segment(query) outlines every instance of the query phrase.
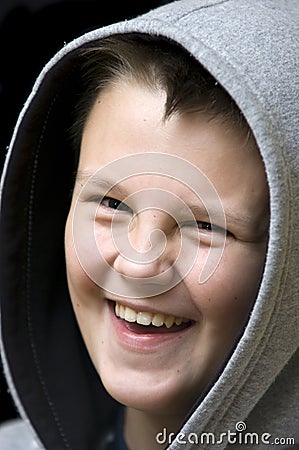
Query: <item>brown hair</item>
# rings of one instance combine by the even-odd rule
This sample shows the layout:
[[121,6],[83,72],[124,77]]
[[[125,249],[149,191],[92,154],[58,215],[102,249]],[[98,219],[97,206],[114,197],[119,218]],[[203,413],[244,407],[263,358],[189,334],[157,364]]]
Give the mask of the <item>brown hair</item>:
[[190,54],[181,46],[168,39],[162,37],[135,33],[131,34],[113,35],[94,42],[84,47],[81,51],[80,67],[82,84],[80,98],[76,110],[76,117],[72,132],[76,142],[80,141],[87,117],[101,90],[113,83],[125,80],[131,80],[152,90],[163,90],[166,94],[166,98],[164,119],[166,120],[177,113],[203,112],[207,118],[227,121],[250,136],[250,129],[243,115],[231,97],[207,70]]

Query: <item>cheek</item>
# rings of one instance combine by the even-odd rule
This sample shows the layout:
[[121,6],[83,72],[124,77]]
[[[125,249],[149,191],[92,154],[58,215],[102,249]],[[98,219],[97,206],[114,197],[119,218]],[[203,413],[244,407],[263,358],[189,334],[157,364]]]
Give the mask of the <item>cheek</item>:
[[77,255],[73,239],[72,230],[71,219],[71,214],[70,214],[66,224],[65,233],[65,254],[67,274],[68,284],[70,294],[73,305],[75,312],[81,305],[88,304],[89,300],[93,297],[95,292],[98,288],[87,275],[79,261]]
[[71,232],[71,228],[68,220],[65,233],[65,251],[67,274],[69,292],[76,319],[81,332],[82,337],[84,341],[92,360],[97,361],[98,340],[102,341],[103,337],[99,325],[99,318],[103,318],[104,303],[100,288],[89,278],[79,262],[77,257]]
[[262,276],[266,251],[265,247],[257,249],[240,245],[234,246],[226,248],[218,267],[211,277],[204,284],[199,285],[197,281],[197,276],[193,272],[189,281],[192,292],[192,297],[197,307],[200,311],[207,325],[222,332],[229,329],[233,335],[238,334],[242,329],[258,293],[260,283]]

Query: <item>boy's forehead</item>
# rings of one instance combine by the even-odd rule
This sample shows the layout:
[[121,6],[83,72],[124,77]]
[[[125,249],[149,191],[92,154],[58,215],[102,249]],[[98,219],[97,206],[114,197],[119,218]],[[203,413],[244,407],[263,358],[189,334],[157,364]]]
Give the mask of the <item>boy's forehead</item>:
[[[151,156],[153,171],[148,167],[150,155],[167,155],[175,157],[170,164],[184,167],[183,161],[186,161],[204,174],[215,188],[221,198],[239,199],[239,205],[235,204],[231,207],[238,207],[242,201],[242,208],[256,208],[256,203],[267,203],[267,182],[263,162],[253,138],[246,139],[234,126],[217,120],[210,121],[200,113],[182,116],[174,116],[163,122],[161,118],[161,108],[165,100],[160,94],[141,87],[127,86],[126,84],[121,86],[125,96],[115,95],[119,89],[110,88],[94,107],[83,136],[77,181],[85,181],[91,175],[106,165],[124,157],[120,172],[126,171],[126,166],[134,163],[132,156],[144,154],[144,159],[139,157],[140,175],[122,181],[121,189],[128,189],[134,184],[146,188],[152,185],[173,189],[177,188],[171,177],[167,177],[163,168],[159,171],[161,159]],[[112,179],[99,180],[95,177],[94,182],[101,183],[106,182],[111,185],[119,184],[118,176],[110,178]],[[180,188],[190,185],[190,176],[186,173],[177,178],[182,181]],[[151,104],[153,108],[150,117],[147,113]]]
[[[220,144],[216,151],[220,153],[234,150],[254,149],[256,145],[251,134],[229,120],[225,120],[220,114],[212,118],[202,111],[196,111],[185,113],[177,113],[165,120],[163,112],[165,108],[166,94],[158,90],[153,90],[136,84],[119,81],[119,82],[103,90],[92,108],[83,130],[82,142],[83,146],[83,153],[91,151],[91,147],[98,145],[98,154],[101,158],[113,156],[113,150],[117,157],[127,154],[145,151],[175,154],[183,150],[189,153],[185,155],[188,160],[196,156],[197,151],[211,152],[213,144]],[[109,139],[109,155],[105,154],[105,139]],[[217,165],[217,158],[213,163]]]

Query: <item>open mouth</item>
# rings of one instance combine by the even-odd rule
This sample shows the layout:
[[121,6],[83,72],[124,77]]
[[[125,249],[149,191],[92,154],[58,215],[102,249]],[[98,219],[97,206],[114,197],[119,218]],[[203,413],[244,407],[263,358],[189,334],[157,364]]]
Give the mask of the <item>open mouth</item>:
[[190,327],[195,322],[193,321],[182,317],[178,317],[171,315],[166,315],[164,314],[133,310],[132,308],[125,306],[115,301],[114,306],[114,312],[117,318],[123,321],[123,323],[128,330],[138,334],[147,334],[170,333],[178,332]]

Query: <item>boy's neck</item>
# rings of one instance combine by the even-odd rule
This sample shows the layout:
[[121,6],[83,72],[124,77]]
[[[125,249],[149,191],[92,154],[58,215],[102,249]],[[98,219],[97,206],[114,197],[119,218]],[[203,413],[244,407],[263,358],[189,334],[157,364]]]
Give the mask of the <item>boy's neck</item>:
[[181,426],[181,420],[177,416],[153,414],[127,407],[125,412],[124,433],[125,440],[129,450],[155,450],[161,450],[170,444],[170,439],[174,440],[174,436]]

